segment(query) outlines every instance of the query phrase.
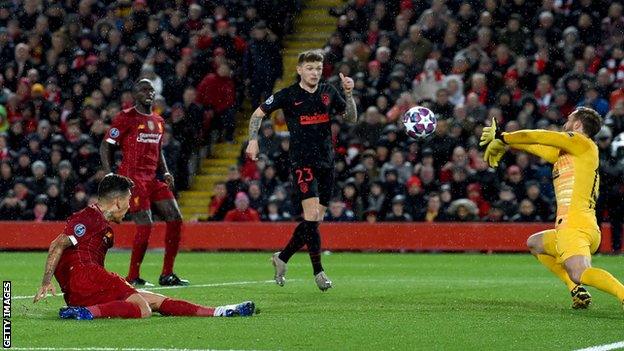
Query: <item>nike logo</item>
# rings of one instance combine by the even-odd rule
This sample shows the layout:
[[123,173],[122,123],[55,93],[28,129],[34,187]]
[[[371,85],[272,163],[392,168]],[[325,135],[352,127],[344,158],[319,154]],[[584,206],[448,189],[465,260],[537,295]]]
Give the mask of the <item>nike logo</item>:
[[303,101],[299,101],[301,102],[295,102],[294,105],[297,106],[303,103]]

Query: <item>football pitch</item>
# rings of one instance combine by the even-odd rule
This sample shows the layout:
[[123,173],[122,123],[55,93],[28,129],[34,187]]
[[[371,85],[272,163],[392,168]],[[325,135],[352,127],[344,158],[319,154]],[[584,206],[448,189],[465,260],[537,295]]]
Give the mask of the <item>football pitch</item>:
[[[281,288],[270,281],[273,274],[268,253],[183,253],[178,256],[176,272],[191,281],[191,287],[154,290],[169,296],[209,305],[232,303],[250,299],[255,301],[260,313],[252,318],[198,318],[162,317],[156,314],[151,319],[131,320],[66,321],[58,319],[58,310],[64,303],[61,297],[53,297],[33,306],[32,300],[41,280],[46,253],[0,253],[0,279],[12,281],[12,340],[14,348],[83,349],[100,348],[169,349],[346,350],[572,350],[624,341],[624,310],[613,297],[593,289],[594,303],[589,310],[572,310],[570,297],[564,286],[529,254],[412,254],[336,253],[323,256],[325,268],[335,287],[324,294],[315,286],[307,254],[299,253],[290,260],[287,285]],[[142,277],[153,282],[157,280],[162,261],[162,252],[151,252],[146,255]],[[617,278],[624,278],[624,257],[599,256],[594,259],[594,265],[609,269]],[[106,267],[123,275],[127,269],[130,252],[111,252],[107,258]]]

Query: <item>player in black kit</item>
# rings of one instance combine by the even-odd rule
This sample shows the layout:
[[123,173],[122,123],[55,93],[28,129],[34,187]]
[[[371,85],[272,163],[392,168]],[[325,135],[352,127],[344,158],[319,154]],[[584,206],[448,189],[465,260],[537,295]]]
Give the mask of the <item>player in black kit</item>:
[[249,143],[245,154],[255,161],[259,152],[258,141],[258,131],[263,117],[278,109],[283,110],[290,135],[290,159],[293,185],[301,200],[304,220],[296,228],[289,242],[283,250],[274,254],[272,260],[275,271],[275,282],[282,287],[285,283],[286,265],[291,256],[306,244],[310,256],[316,283],[322,292],[332,287],[332,283],[325,273],[321,264],[321,241],[318,227],[323,218],[332,194],[334,178],[334,153],[331,138],[330,113],[343,114],[345,120],[354,123],[357,119],[356,105],[352,95],[354,83],[351,78],[340,75],[346,99],[343,98],[333,86],[320,82],[323,65],[323,55],[317,51],[306,51],[299,55],[297,69],[300,81],[272,95],[253,112],[249,126]]

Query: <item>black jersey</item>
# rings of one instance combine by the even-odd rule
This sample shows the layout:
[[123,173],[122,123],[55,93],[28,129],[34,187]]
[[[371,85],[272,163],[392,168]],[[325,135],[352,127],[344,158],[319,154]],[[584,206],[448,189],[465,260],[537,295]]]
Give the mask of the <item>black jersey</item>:
[[328,84],[321,83],[313,94],[300,87],[299,82],[292,85],[277,92],[260,105],[260,109],[267,114],[279,109],[283,110],[290,136],[290,155],[291,165],[296,166],[333,167],[334,152],[331,138],[330,117],[330,111],[342,115],[345,111],[346,105],[345,101],[334,87]]

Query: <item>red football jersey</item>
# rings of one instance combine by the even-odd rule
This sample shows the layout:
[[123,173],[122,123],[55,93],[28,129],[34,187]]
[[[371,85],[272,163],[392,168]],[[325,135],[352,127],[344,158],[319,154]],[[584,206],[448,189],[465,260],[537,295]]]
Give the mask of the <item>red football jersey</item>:
[[73,245],[64,250],[55,271],[55,276],[62,288],[68,284],[70,270],[79,265],[97,265],[103,267],[106,253],[109,248],[113,246],[113,231],[102,212],[97,205],[93,205],[82,210],[72,215],[67,221],[63,233],[69,237]]
[[134,179],[151,179],[155,178],[160,156],[162,140],[162,136],[164,132],[165,124],[164,119],[158,115],[154,113],[148,116],[138,112],[134,106],[118,113],[114,119],[106,137],[106,141],[112,144],[117,145],[121,148],[123,158],[120,166],[118,170],[119,174],[130,177]]

